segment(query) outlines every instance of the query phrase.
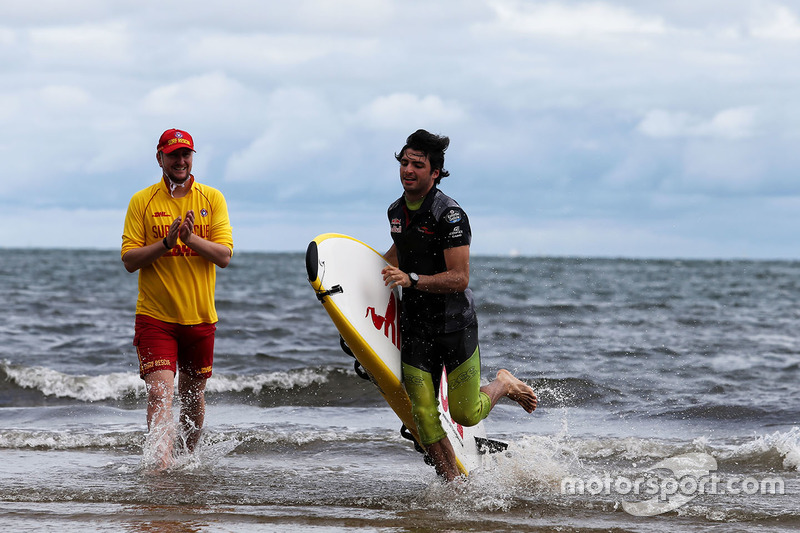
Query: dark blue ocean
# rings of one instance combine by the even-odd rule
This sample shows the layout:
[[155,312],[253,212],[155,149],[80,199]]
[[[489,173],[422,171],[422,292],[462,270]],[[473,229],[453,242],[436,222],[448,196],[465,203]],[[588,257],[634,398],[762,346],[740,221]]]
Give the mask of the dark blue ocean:
[[[352,359],[341,351],[336,330],[306,280],[303,254],[236,253],[229,268],[218,272],[217,295],[219,316],[214,374],[208,383],[206,429],[199,450],[165,474],[145,468],[145,397],[131,340],[138,277],[124,271],[117,251],[1,250],[0,261],[0,522],[7,531],[351,531],[358,532],[509,531],[797,531],[800,527],[800,262],[473,257],[471,283],[478,306],[484,381],[504,366],[535,388],[541,407],[530,416],[512,402],[501,402],[486,422],[487,433],[510,444],[464,483],[443,485],[399,432],[400,424],[372,384],[356,376]],[[712,458],[722,492],[699,492],[689,483],[680,489],[693,497],[680,507],[650,517],[631,514],[621,504],[650,498],[607,480],[669,479],[662,462],[691,455]],[[564,492],[566,480],[585,481],[583,492]],[[673,499],[663,484],[660,502]]]

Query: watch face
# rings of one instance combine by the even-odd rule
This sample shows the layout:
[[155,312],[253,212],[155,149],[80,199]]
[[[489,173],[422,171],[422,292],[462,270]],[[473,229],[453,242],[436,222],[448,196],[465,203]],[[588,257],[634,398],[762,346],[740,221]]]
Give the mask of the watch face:
[[416,285],[419,280],[419,276],[415,273],[410,273],[409,275],[412,285]]

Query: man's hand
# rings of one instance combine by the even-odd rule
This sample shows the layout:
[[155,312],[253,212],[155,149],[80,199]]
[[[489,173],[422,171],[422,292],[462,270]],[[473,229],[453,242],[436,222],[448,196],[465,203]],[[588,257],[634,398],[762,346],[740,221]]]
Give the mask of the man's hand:
[[386,286],[388,286],[392,289],[398,286],[405,288],[411,287],[411,282],[408,275],[397,267],[393,266],[387,266],[382,271],[383,278]]
[[[188,241],[193,234],[194,223],[195,217],[193,210],[189,210],[186,214],[183,223],[179,227],[178,233],[181,239],[184,243],[188,245]],[[175,220],[180,222],[180,217]],[[172,232],[172,226],[169,231]]]
[[176,246],[179,234],[179,229],[181,225],[182,217],[178,216],[171,224],[165,237],[170,250]]

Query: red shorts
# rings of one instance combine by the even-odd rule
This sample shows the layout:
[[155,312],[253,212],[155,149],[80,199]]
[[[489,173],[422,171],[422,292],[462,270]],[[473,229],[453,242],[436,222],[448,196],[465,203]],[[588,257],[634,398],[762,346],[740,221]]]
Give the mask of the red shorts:
[[184,325],[165,322],[143,315],[136,315],[135,324],[135,332],[133,344],[138,350],[140,377],[156,371],[163,370],[180,371],[193,377],[208,378],[212,375],[213,354],[216,325],[205,323],[194,325]]

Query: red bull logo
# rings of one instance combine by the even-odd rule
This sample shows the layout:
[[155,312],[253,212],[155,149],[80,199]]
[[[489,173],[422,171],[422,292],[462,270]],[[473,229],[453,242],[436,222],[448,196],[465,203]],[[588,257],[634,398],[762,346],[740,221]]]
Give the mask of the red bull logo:
[[371,316],[372,322],[376,329],[380,330],[382,329],[385,336],[399,349],[400,347],[400,338],[398,324],[397,304],[394,292],[391,292],[386,311],[383,316],[379,315],[374,307],[367,307],[365,318]]

